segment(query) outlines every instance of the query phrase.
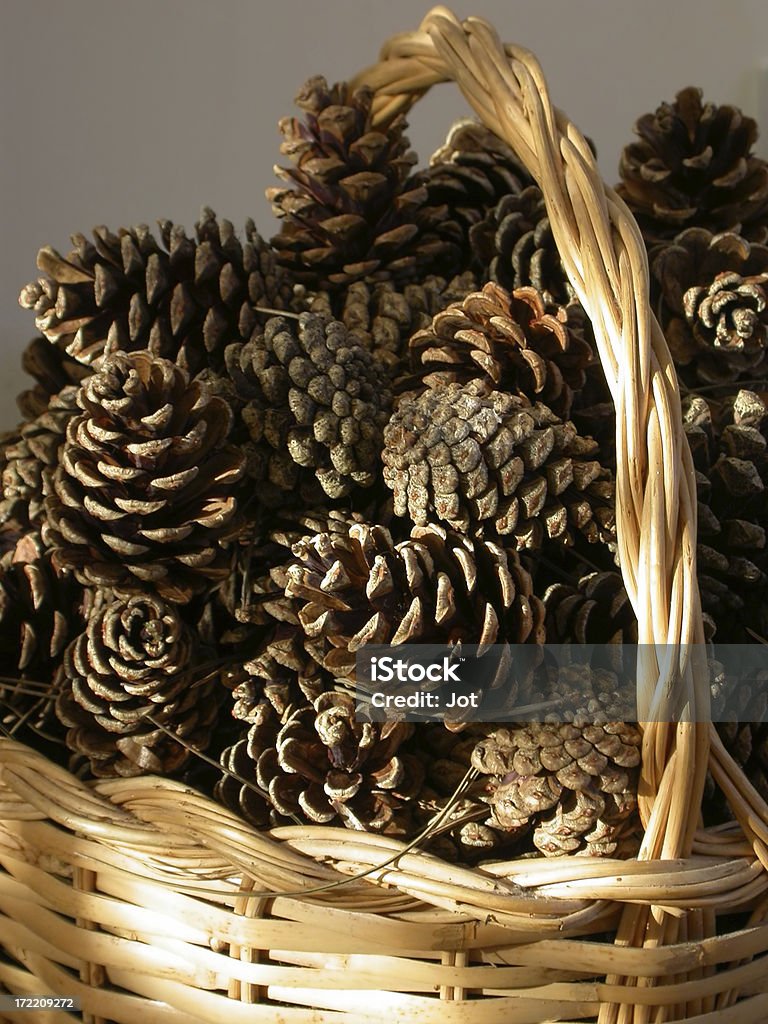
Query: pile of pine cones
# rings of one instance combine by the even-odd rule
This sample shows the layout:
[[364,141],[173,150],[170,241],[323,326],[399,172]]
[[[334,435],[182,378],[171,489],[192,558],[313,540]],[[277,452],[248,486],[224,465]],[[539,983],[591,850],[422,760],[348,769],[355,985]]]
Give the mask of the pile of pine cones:
[[[636,625],[615,559],[613,414],[590,323],[575,298],[552,238],[543,195],[508,148],[476,123],[459,123],[427,167],[418,169],[402,115],[373,128],[370,91],[312,78],[296,98],[302,116],[283,119],[281,185],[266,191],[283,228],[268,244],[249,220],[241,234],[206,208],[192,235],[171,222],[74,236],[72,252],[39,251],[39,277],[20,292],[39,329],[23,360],[36,384],[19,398],[23,421],[1,439],[0,640],[13,673],[0,692],[4,730],[57,750],[76,772],[97,777],[166,773],[194,779],[199,751],[221,762],[214,794],[260,828],[295,820],[415,837],[445,805],[461,779],[470,777],[428,848],[459,861],[527,852],[632,855],[640,833],[636,796],[641,738],[637,726],[616,718],[600,693],[568,720],[493,726],[456,720],[431,724],[361,721],[353,700],[355,652],[366,644],[463,644],[636,643]],[[753,155],[756,124],[733,108],[704,103],[698,90],[688,89],[636,123],[639,136],[623,153],[619,191],[636,215],[648,245],[654,304],[679,369],[687,430],[699,476],[699,576],[709,636],[748,643],[766,636],[768,488],[768,165]],[[763,727],[727,727],[755,783],[767,794]]]

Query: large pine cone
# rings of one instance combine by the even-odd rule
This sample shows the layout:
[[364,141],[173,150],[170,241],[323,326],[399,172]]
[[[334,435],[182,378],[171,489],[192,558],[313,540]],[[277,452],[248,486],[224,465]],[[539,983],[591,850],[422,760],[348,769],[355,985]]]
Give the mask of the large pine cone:
[[239,241],[229,220],[219,221],[210,209],[204,208],[193,240],[180,227],[168,221],[160,221],[161,244],[145,224],[113,233],[103,226],[93,230],[93,244],[80,234],[73,236],[74,249],[65,258],[48,246],[38,253],[38,267],[46,276],[22,289],[19,303],[35,311],[37,328],[50,341],[66,347],[66,352],[81,363],[92,364],[106,353],[147,349],[155,355],[177,361],[193,374],[208,365],[220,367],[225,345],[251,332],[255,319],[253,305],[284,308],[291,302],[291,291],[274,265],[274,258],[251,221],[247,221],[244,244]]
[[525,824],[533,825],[533,843],[547,857],[577,852],[606,856],[635,853],[641,828],[637,807],[637,789],[640,759],[641,733],[635,725],[575,719],[573,723],[512,726],[496,730],[475,746],[471,764],[488,779],[487,797],[496,826],[517,831]]
[[751,152],[758,135],[757,123],[733,106],[703,103],[701,90],[690,87],[679,92],[673,103],[663,102],[653,114],[645,114],[634,125],[639,141],[629,144],[623,151],[620,164],[621,182],[617,190],[635,215],[647,240],[672,237],[685,226],[694,225],[714,231],[749,229],[765,221],[768,204],[768,164]]
[[[170,774],[179,770],[190,756],[186,744],[203,751],[208,744],[219,706],[219,685],[216,676],[200,681],[199,651],[177,608],[149,594],[116,599],[102,591],[99,605],[90,617],[86,631],[69,645],[56,681],[60,691],[55,709],[61,722],[69,728],[67,740],[70,749],[88,758],[94,776],[132,776],[146,772]],[[149,714],[174,735],[170,736],[147,719]]]
[[51,399],[47,409],[34,419],[18,427],[14,437],[5,445],[2,478],[3,494],[0,503],[0,525],[16,524],[25,530],[41,527],[45,516],[44,507],[45,499],[53,490],[53,477],[59,462],[59,450],[65,439],[66,430],[70,419],[80,411],[76,400],[79,388],[69,385]]
[[410,342],[412,360],[424,373],[441,372],[441,380],[467,382],[482,373],[496,390],[516,394],[529,400],[540,399],[558,416],[568,418],[575,393],[585,385],[587,368],[596,361],[592,348],[584,336],[586,318],[580,306],[561,307],[549,303],[543,294],[532,287],[520,288],[510,294],[498,285],[491,283],[436,314],[430,326],[415,333]]
[[538,187],[531,185],[518,194],[505,195],[489,214],[470,231],[470,243],[477,263],[485,269],[486,276],[508,290],[530,286],[545,294],[547,301],[567,306],[576,296],[562,263],[552,232],[543,195]]
[[518,397],[492,390],[485,382],[477,380],[465,384],[453,383],[427,390],[417,397],[404,396],[385,431],[384,479],[394,492],[396,515],[409,515],[419,526],[436,517],[460,532],[478,534],[486,530],[512,537],[519,548],[539,548],[546,536],[570,543],[575,528],[591,541],[610,540],[613,527],[613,485],[608,472],[594,459],[597,445],[590,439],[579,436],[572,423],[561,421],[542,403],[531,407]]
[[704,229],[690,228],[677,236],[672,243],[659,246],[651,252],[652,290],[659,317],[681,378],[689,386],[763,378],[768,370],[768,247],[750,242],[732,232],[713,235]]
[[285,118],[279,123],[283,139],[280,152],[289,157],[294,166],[275,170],[288,185],[266,190],[275,214],[284,221],[281,231],[271,240],[281,264],[290,270],[291,276],[311,288],[332,290],[346,287],[351,281],[390,279],[398,283],[423,278],[431,273],[454,273],[459,269],[461,249],[439,218],[425,204],[427,192],[420,180],[410,176],[417,157],[409,149],[403,116],[398,116],[383,130],[373,128],[371,120],[372,90],[363,87],[353,93],[345,82],[329,87],[324,77],[308,79],[295,101],[305,114],[304,120]]
[[764,398],[752,392],[744,390],[720,400],[693,394],[683,402],[683,423],[692,452],[697,473],[698,509],[698,575],[704,611],[711,616],[717,627],[716,639],[722,643],[750,642],[744,628],[751,628],[763,636],[768,620],[763,609],[768,581],[768,545],[766,541],[766,525],[768,519],[768,413]]
[[202,384],[189,381],[185,372],[173,363],[141,352],[107,357],[99,371],[87,379],[76,396],[82,414],[70,418],[52,493],[45,501],[52,544],[56,546],[56,563],[73,569],[80,582],[128,592],[155,591],[169,600],[185,602],[194,594],[227,577],[229,556],[221,545],[239,530],[234,487],[244,471],[243,453],[226,443],[232,423],[231,409],[221,398],[210,397]]
[[312,297],[309,307],[311,312],[336,317],[344,323],[350,333],[369,350],[375,359],[390,371],[393,377],[401,368],[407,354],[408,340],[414,332],[429,325],[435,313],[477,289],[473,274],[468,272],[447,282],[440,277],[430,277],[421,282],[414,282],[398,288],[389,280],[368,284],[362,281],[354,282],[343,292],[319,292]]
[[341,323],[305,312],[295,321],[281,317],[271,318],[263,329],[257,328],[249,342],[231,345],[226,352],[227,369],[243,407],[241,415],[253,442],[249,470],[262,488],[258,494],[263,503],[280,504],[305,484],[309,489],[308,498],[316,497],[318,481],[324,493],[334,498],[346,496],[356,487],[370,487],[377,478],[383,431],[388,416],[390,396],[386,371]]
[[[278,815],[320,824],[341,823],[351,829],[399,834],[412,831],[413,823],[408,805],[418,795],[424,777],[420,760],[400,749],[413,734],[414,726],[400,721],[380,724],[357,721],[353,697],[346,694],[326,691],[311,701],[266,699],[253,709],[248,737],[224,751],[222,765],[247,781],[252,780]],[[266,824],[265,805],[242,784],[236,794],[235,781],[220,785],[219,792],[257,824]]]

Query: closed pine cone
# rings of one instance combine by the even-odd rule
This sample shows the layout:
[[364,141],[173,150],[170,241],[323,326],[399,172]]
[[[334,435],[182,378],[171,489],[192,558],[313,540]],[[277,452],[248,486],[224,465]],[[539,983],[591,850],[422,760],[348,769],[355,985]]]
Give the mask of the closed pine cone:
[[112,587],[123,593],[153,591],[173,601],[185,601],[228,575],[228,556],[222,544],[240,529],[234,488],[243,471],[243,453],[226,443],[233,419],[229,406],[219,398],[209,396],[202,384],[189,381],[185,372],[173,363],[143,352],[110,356],[99,371],[86,379],[76,398],[82,413],[69,419],[59,466],[54,476],[54,493],[47,497],[48,538],[55,547],[57,564],[72,569],[83,584]]
[[530,185],[521,192],[504,196],[489,214],[470,231],[472,249],[478,263],[484,268],[489,279],[508,290],[530,286],[545,294],[547,301],[566,306],[575,299],[575,293],[563,266],[552,232],[543,195],[538,187]]
[[335,499],[349,494],[356,487],[370,487],[376,480],[382,442],[382,432],[389,413],[390,395],[386,371],[341,323],[305,312],[295,321],[280,317],[271,318],[263,329],[257,328],[249,342],[231,345],[226,352],[227,369],[242,407],[241,418],[253,441],[249,470],[260,486],[259,497],[264,504],[284,504],[298,488],[310,489],[309,498],[317,497],[316,490]]
[[764,223],[768,209],[768,165],[751,152],[758,135],[757,123],[733,106],[703,103],[701,90],[690,87],[680,91],[672,103],[663,102],[653,114],[645,114],[636,122],[635,132],[640,140],[625,147],[620,162],[621,181],[617,190],[635,215],[647,241],[672,237],[684,227],[694,225],[714,231],[752,229]]
[[181,226],[160,221],[160,243],[145,224],[113,233],[104,227],[94,229],[92,243],[82,234],[73,235],[74,248],[65,258],[48,246],[38,253],[38,267],[45,276],[27,285],[20,294],[20,304],[35,311],[37,327],[49,341],[65,346],[67,353],[83,364],[93,364],[106,353],[148,349],[153,355],[176,360],[193,374],[209,364],[219,368],[226,344],[251,332],[255,321],[254,305],[285,308],[292,302],[292,292],[274,265],[274,257],[249,220],[246,225],[244,242],[239,242],[231,222],[218,219],[210,209],[204,208],[193,239],[188,237]]
[[517,831],[524,825],[533,825],[533,842],[537,849],[548,856],[576,853],[610,856],[635,852],[641,823],[637,811],[637,788],[640,759],[641,734],[637,727],[626,723],[599,722],[597,717],[560,724],[531,724],[498,729],[475,746],[471,764],[487,778],[487,797],[496,826]]
[[752,243],[733,233],[714,235],[704,229],[690,228],[665,245],[660,245],[651,252],[652,288],[659,316],[680,376],[689,387],[765,377],[768,366],[768,246]]
[[412,360],[424,373],[441,372],[441,379],[465,382],[483,373],[496,390],[513,393],[530,400],[538,398],[563,419],[569,415],[575,392],[584,386],[587,368],[596,361],[591,346],[584,336],[586,318],[580,306],[562,307],[548,302],[543,294],[532,287],[519,288],[510,294],[498,285],[491,283],[436,314],[430,326],[415,333],[410,342]]
[[283,220],[280,232],[271,239],[280,264],[289,270],[291,277],[312,289],[340,290],[357,280],[392,280],[398,283],[423,278],[431,273],[456,273],[462,256],[459,244],[426,204],[427,192],[420,179],[411,175],[416,158],[405,135],[405,119],[400,115],[383,128],[373,128],[371,116],[372,91],[365,86],[353,92],[345,82],[329,87],[325,79],[317,75],[306,82],[295,101],[304,112],[304,119],[285,118],[279,123],[283,139],[280,151],[290,159],[293,166],[275,168],[287,185],[266,189],[275,215]]
[[613,484],[609,474],[595,459],[597,445],[591,439],[579,436],[572,423],[563,422],[541,403],[531,406],[518,397],[492,390],[487,383],[477,379],[466,384],[452,383],[403,397],[384,432],[384,480],[394,493],[396,515],[409,515],[419,526],[436,517],[460,532],[481,534],[485,531],[512,537],[519,548],[539,548],[546,537],[570,543],[573,529],[583,532],[589,541],[609,539],[613,528]]
[[[56,707],[57,716],[68,729],[67,743],[70,749],[87,757],[95,777],[138,775],[145,772],[171,774],[180,769],[188,759],[188,749],[173,737],[178,736],[196,749],[206,749],[220,704],[218,680],[214,677],[198,683],[200,653],[177,608],[150,594],[115,598],[102,591],[100,604],[91,615],[86,630],[67,647],[57,681],[59,692]],[[169,736],[146,717],[152,716],[175,735]]]

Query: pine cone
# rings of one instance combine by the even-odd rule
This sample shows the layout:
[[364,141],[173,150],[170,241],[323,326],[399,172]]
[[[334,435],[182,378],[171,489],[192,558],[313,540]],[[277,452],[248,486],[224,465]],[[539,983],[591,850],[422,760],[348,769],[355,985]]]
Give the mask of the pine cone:
[[579,436],[571,423],[563,423],[543,405],[528,406],[518,397],[491,390],[484,382],[477,380],[465,384],[451,383],[437,389],[430,389],[417,397],[405,395],[384,432],[384,479],[394,492],[396,515],[409,515],[419,526],[436,517],[460,532],[481,533],[485,530],[512,537],[519,548],[539,548],[545,536],[570,543],[574,527],[592,541],[611,538],[613,519],[613,485],[609,474],[591,457],[597,448],[593,440]]
[[530,286],[545,294],[546,301],[566,306],[577,297],[564,269],[552,232],[543,195],[538,187],[531,185],[519,193],[504,196],[485,218],[470,230],[470,245],[480,266],[485,268],[486,276],[508,290]]
[[553,584],[547,588],[543,598],[546,614],[546,633],[548,642],[558,644],[637,644],[637,622],[620,574],[612,571],[591,572],[580,578],[575,586],[562,583]]
[[266,504],[284,504],[287,496],[304,485],[308,500],[318,497],[316,483],[332,498],[347,496],[354,487],[369,487],[376,481],[383,428],[389,412],[390,394],[385,371],[340,323],[304,312],[296,323],[280,317],[270,319],[263,331],[258,327],[249,343],[231,345],[226,352],[227,369],[243,408],[241,415],[254,445],[249,470],[260,485],[259,499]]
[[752,628],[762,635],[768,620],[762,611],[768,583],[768,553],[766,541],[768,465],[768,409],[763,398],[755,393],[743,390],[719,401],[697,395],[688,396],[683,403],[683,422],[697,472],[698,510],[698,573],[703,607],[717,625],[717,642],[741,643],[750,641],[744,627]]
[[2,474],[3,496],[0,502],[0,525],[15,523],[23,530],[41,529],[45,517],[44,504],[46,497],[53,492],[53,477],[59,462],[59,450],[64,441],[68,423],[79,411],[76,399],[78,391],[76,386],[68,386],[51,399],[47,409],[34,419],[18,427],[13,437],[4,449],[4,465]]
[[22,289],[20,304],[35,311],[38,330],[81,363],[96,364],[104,354],[147,349],[154,355],[177,361],[193,375],[209,364],[219,369],[226,344],[250,334],[255,322],[254,304],[287,309],[293,295],[274,264],[273,256],[250,220],[246,224],[244,244],[239,241],[229,220],[218,221],[211,210],[205,207],[192,240],[179,225],[160,221],[161,244],[145,224],[113,234],[105,227],[94,228],[92,244],[81,233],[71,237],[75,248],[65,258],[48,246],[38,253],[38,267],[46,276]]
[[21,673],[40,671],[42,675],[50,673],[60,660],[65,645],[81,625],[90,607],[89,596],[70,575],[58,572],[37,533],[30,533],[19,542],[12,554],[6,555],[0,566],[0,645],[6,667],[12,665]]
[[[205,750],[218,712],[218,681],[215,676],[199,682],[200,653],[177,608],[150,594],[115,598],[104,591],[85,631],[68,646],[56,683],[60,690],[55,712],[69,729],[67,740],[70,749],[87,757],[95,777],[132,776],[145,772],[170,774],[179,770],[189,758],[188,749],[179,740],[197,749]],[[148,714],[175,735],[170,736],[147,719]]]
[[[327,692],[319,695],[312,703],[290,701],[277,711],[272,701],[266,700],[256,706],[247,738],[224,753],[224,768],[235,768],[241,777],[253,779],[278,814],[322,825],[339,821],[351,829],[399,834],[412,830],[408,805],[418,794],[424,777],[419,759],[400,750],[413,733],[413,726],[404,722],[379,724],[356,721],[354,698],[342,693]],[[238,809],[248,814],[250,801],[257,819],[264,819],[264,807],[247,796],[247,790],[238,794]],[[230,800],[234,787],[229,787]]]
[[59,344],[52,344],[43,337],[36,337],[29,343],[22,356],[22,368],[38,382],[34,387],[21,393],[16,401],[25,420],[33,420],[44,414],[53,400],[66,388],[73,385],[79,386],[82,381],[91,371],[66,353]]
[[498,285],[490,283],[436,315],[430,326],[415,333],[410,342],[412,361],[426,372],[439,371],[443,380],[466,382],[483,373],[495,390],[516,394],[527,400],[541,399],[557,416],[568,417],[573,400],[573,393],[584,386],[587,368],[594,362],[592,347],[584,336],[586,317],[580,306],[572,305],[566,308],[548,303],[542,293],[531,287],[521,288],[510,294]]
[[620,163],[621,184],[616,189],[635,215],[647,241],[672,237],[684,227],[694,225],[714,231],[746,229],[765,220],[768,209],[768,164],[751,153],[758,134],[756,122],[734,107],[703,103],[701,90],[689,87],[679,92],[672,104],[665,102],[652,114],[645,114],[636,122],[635,131],[640,141],[629,144],[623,151]]
[[310,312],[328,316],[335,316],[343,322],[347,329],[392,375],[401,369],[407,350],[409,337],[417,330],[428,326],[434,314],[475,289],[476,281],[471,274],[467,273],[448,282],[438,277],[429,277],[422,283],[410,283],[398,289],[389,281],[367,284],[361,281],[352,283],[344,292],[319,292],[310,300]]
[[471,764],[488,779],[487,797],[495,826],[519,831],[524,825],[532,825],[534,846],[549,857],[575,852],[607,856],[635,853],[637,843],[632,841],[633,834],[640,832],[637,798],[641,737],[638,727],[624,723],[599,722],[594,717],[563,724],[533,724],[497,729],[475,747]]
[[410,176],[417,157],[409,150],[404,117],[398,116],[383,130],[373,128],[371,118],[372,90],[362,87],[353,93],[344,82],[331,87],[319,76],[307,80],[295,102],[305,113],[304,121],[286,117],[279,122],[283,140],[280,151],[291,159],[293,166],[275,171],[289,185],[266,190],[276,216],[283,220],[283,228],[272,240],[280,263],[290,271],[292,278],[313,289],[336,290],[358,280],[392,280],[399,284],[435,273],[455,274],[461,261],[460,247],[440,221],[425,205],[427,191],[419,179]]
[[324,643],[323,666],[335,676],[355,682],[355,653],[366,644],[437,644],[452,649],[458,644],[485,645],[543,641],[541,603],[533,596],[530,576],[521,564],[515,551],[490,542],[466,538],[433,525],[413,528],[410,540],[395,545],[389,532],[383,527],[353,524],[346,535],[322,534],[299,542],[293,549],[297,560],[287,567],[285,593],[296,601],[299,621],[307,639]]
[[464,255],[464,267],[468,268],[475,255],[470,240],[474,226],[485,219],[503,197],[518,194],[533,181],[509,147],[483,125],[468,119],[458,122],[452,127],[444,144],[431,157],[429,167],[422,177],[427,190],[426,206],[439,215],[446,231],[450,232],[460,246]]
[[189,382],[184,371],[172,363],[141,352],[131,354],[119,353],[104,360],[101,370],[87,379],[76,396],[82,413],[69,419],[60,465],[54,475],[54,492],[46,500],[51,542],[56,546],[56,563],[72,569],[83,584],[111,587],[123,593],[153,590],[168,600],[186,602],[193,594],[226,577],[229,558],[221,545],[239,530],[234,486],[243,473],[243,454],[226,443],[232,423],[231,409],[223,400],[209,396],[200,382]]
[[659,246],[650,253],[654,295],[660,320],[681,378],[689,387],[765,377],[768,366],[768,247],[752,243],[733,233],[714,235],[702,229],[691,228],[677,236],[671,244]]

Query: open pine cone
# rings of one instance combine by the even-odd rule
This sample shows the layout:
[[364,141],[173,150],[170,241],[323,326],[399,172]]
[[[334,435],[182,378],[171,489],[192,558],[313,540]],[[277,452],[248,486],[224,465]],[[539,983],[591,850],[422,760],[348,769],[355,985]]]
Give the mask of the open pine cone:
[[274,257],[249,220],[245,228],[245,243],[240,243],[230,221],[219,221],[210,209],[204,208],[193,240],[180,227],[168,221],[160,221],[160,243],[145,224],[113,233],[104,227],[94,228],[93,243],[80,234],[72,236],[75,247],[65,258],[48,246],[38,253],[38,268],[46,275],[22,289],[19,303],[35,312],[38,329],[51,342],[64,346],[68,354],[83,364],[94,364],[103,354],[147,349],[154,355],[177,361],[193,374],[210,365],[220,367],[226,343],[251,333],[255,318],[253,305],[286,308],[292,303],[292,291],[275,267]]
[[155,592],[173,601],[183,601],[225,578],[228,572],[228,557],[223,544],[240,530],[235,487],[245,468],[242,452],[227,443],[233,416],[225,401],[209,395],[202,383],[191,381],[179,366],[143,352],[108,356],[97,373],[86,379],[76,397],[81,413],[69,418],[59,464],[53,478],[53,493],[46,498],[47,539],[55,548],[56,564],[72,569],[83,584],[110,587],[123,593]]

